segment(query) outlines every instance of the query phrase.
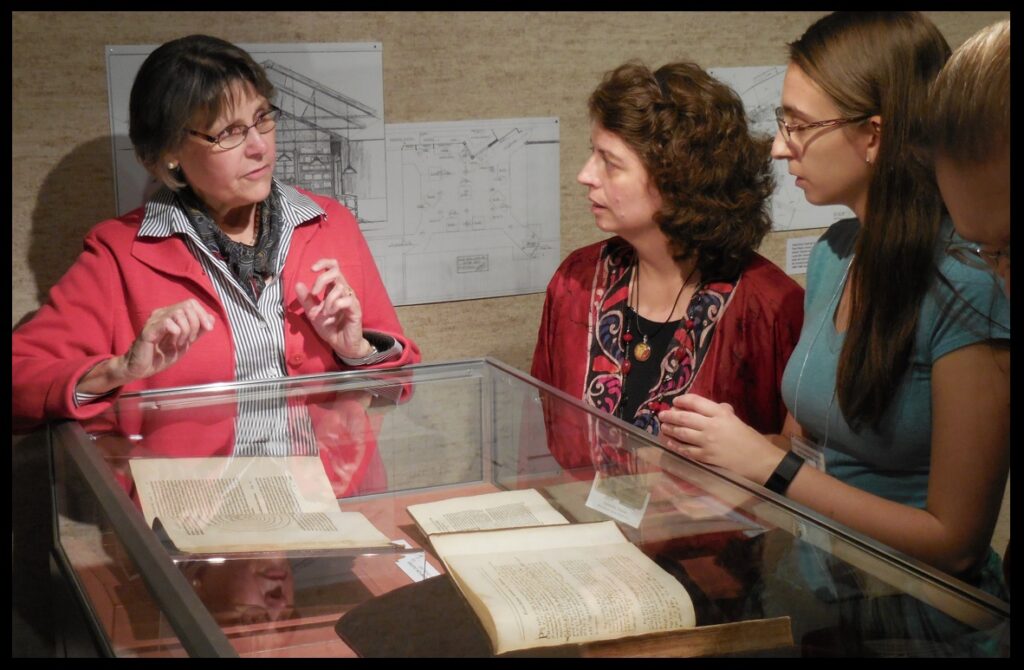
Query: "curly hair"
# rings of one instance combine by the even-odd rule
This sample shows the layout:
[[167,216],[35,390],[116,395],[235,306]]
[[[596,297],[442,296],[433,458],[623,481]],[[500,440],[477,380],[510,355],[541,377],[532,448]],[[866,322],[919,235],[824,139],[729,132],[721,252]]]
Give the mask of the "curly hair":
[[669,63],[653,72],[641,62],[631,61],[607,73],[588,101],[591,120],[621,138],[639,156],[663,201],[655,220],[669,239],[674,257],[678,262],[695,256],[703,281],[732,279],[738,276],[771,227],[770,198],[774,190],[770,137],[751,136],[743,103],[734,91],[691,62]]

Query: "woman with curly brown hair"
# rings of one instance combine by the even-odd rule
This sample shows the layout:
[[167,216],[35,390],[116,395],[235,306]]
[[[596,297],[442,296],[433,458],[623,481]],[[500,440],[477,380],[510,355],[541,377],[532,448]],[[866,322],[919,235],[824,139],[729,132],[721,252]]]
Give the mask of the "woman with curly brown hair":
[[627,63],[608,73],[589,99],[592,152],[576,179],[586,187],[597,227],[614,237],[571,252],[549,283],[531,371],[536,377],[596,407],[657,435],[660,430],[658,412],[669,407],[674,397],[693,391],[732,405],[738,415],[767,433],[780,431],[786,412],[779,392],[781,376],[801,330],[803,290],[781,270],[754,252],[771,226],[769,199],[773,191],[770,139],[751,136],[742,102],[735,92],[692,63],[669,63],[654,71],[640,63]]

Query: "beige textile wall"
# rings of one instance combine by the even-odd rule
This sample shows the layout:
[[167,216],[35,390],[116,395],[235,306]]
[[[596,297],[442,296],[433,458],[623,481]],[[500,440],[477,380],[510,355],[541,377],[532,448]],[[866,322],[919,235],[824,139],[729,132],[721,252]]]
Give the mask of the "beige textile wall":
[[[107,44],[156,44],[191,33],[204,32],[240,43],[378,41],[383,45],[385,121],[389,123],[543,116],[561,118],[561,255],[600,238],[575,175],[587,155],[590,139],[585,100],[604,72],[631,58],[639,58],[653,66],[683,58],[707,67],[785,64],[785,43],[796,38],[821,12],[698,12],[660,13],[430,12],[16,12],[12,14],[12,188],[12,326],[41,304],[47,292],[78,255],[85,232],[98,221],[115,215],[105,52]],[[520,296],[402,307],[397,311],[408,334],[419,342],[427,362],[491,356],[528,371],[543,302],[543,293]],[[954,48],[980,27],[1009,16],[1006,12],[928,12]],[[786,238],[823,232],[806,230],[769,235],[760,251],[784,268]]]

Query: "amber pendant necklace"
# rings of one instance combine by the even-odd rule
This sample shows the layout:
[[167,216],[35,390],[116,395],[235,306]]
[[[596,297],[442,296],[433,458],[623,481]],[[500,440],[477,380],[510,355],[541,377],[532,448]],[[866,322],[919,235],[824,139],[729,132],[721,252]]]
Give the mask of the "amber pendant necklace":
[[[665,320],[650,334],[644,333],[640,326],[640,316],[638,311],[640,274],[638,260],[633,264],[634,279],[630,299],[635,317],[636,332],[643,338],[632,347],[633,359],[641,363],[647,361],[653,352],[649,342],[649,337],[655,336],[670,321],[676,310],[679,301],[686,287],[696,270],[696,264],[684,281],[674,301],[671,309]],[[623,340],[627,348],[634,338],[628,326],[623,336]],[[623,365],[623,371],[628,375],[631,365],[627,354],[627,358]]]
[[[647,342],[647,335],[645,334],[642,341],[638,342],[633,349],[633,354],[635,359],[642,362],[646,361],[650,357],[651,349]],[[637,328],[639,332],[639,322],[637,322]]]

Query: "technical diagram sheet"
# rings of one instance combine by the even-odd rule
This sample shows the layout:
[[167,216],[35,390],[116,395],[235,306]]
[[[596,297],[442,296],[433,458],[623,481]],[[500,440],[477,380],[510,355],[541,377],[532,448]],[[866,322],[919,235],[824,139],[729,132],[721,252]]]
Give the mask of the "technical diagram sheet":
[[365,226],[363,230],[394,305],[402,305],[539,292],[544,291],[560,260],[559,129],[558,118],[526,118],[516,119],[387,124],[387,222]]
[[[778,129],[774,113],[775,108],[780,106],[782,85],[786,70],[785,66],[713,68],[708,72],[734,89],[743,101],[754,131],[774,136]],[[773,231],[782,231],[826,227],[836,221],[854,216],[851,210],[842,206],[816,206],[807,202],[802,190],[796,187],[794,177],[789,174],[786,160],[775,160],[774,165],[777,186],[772,202]]]

